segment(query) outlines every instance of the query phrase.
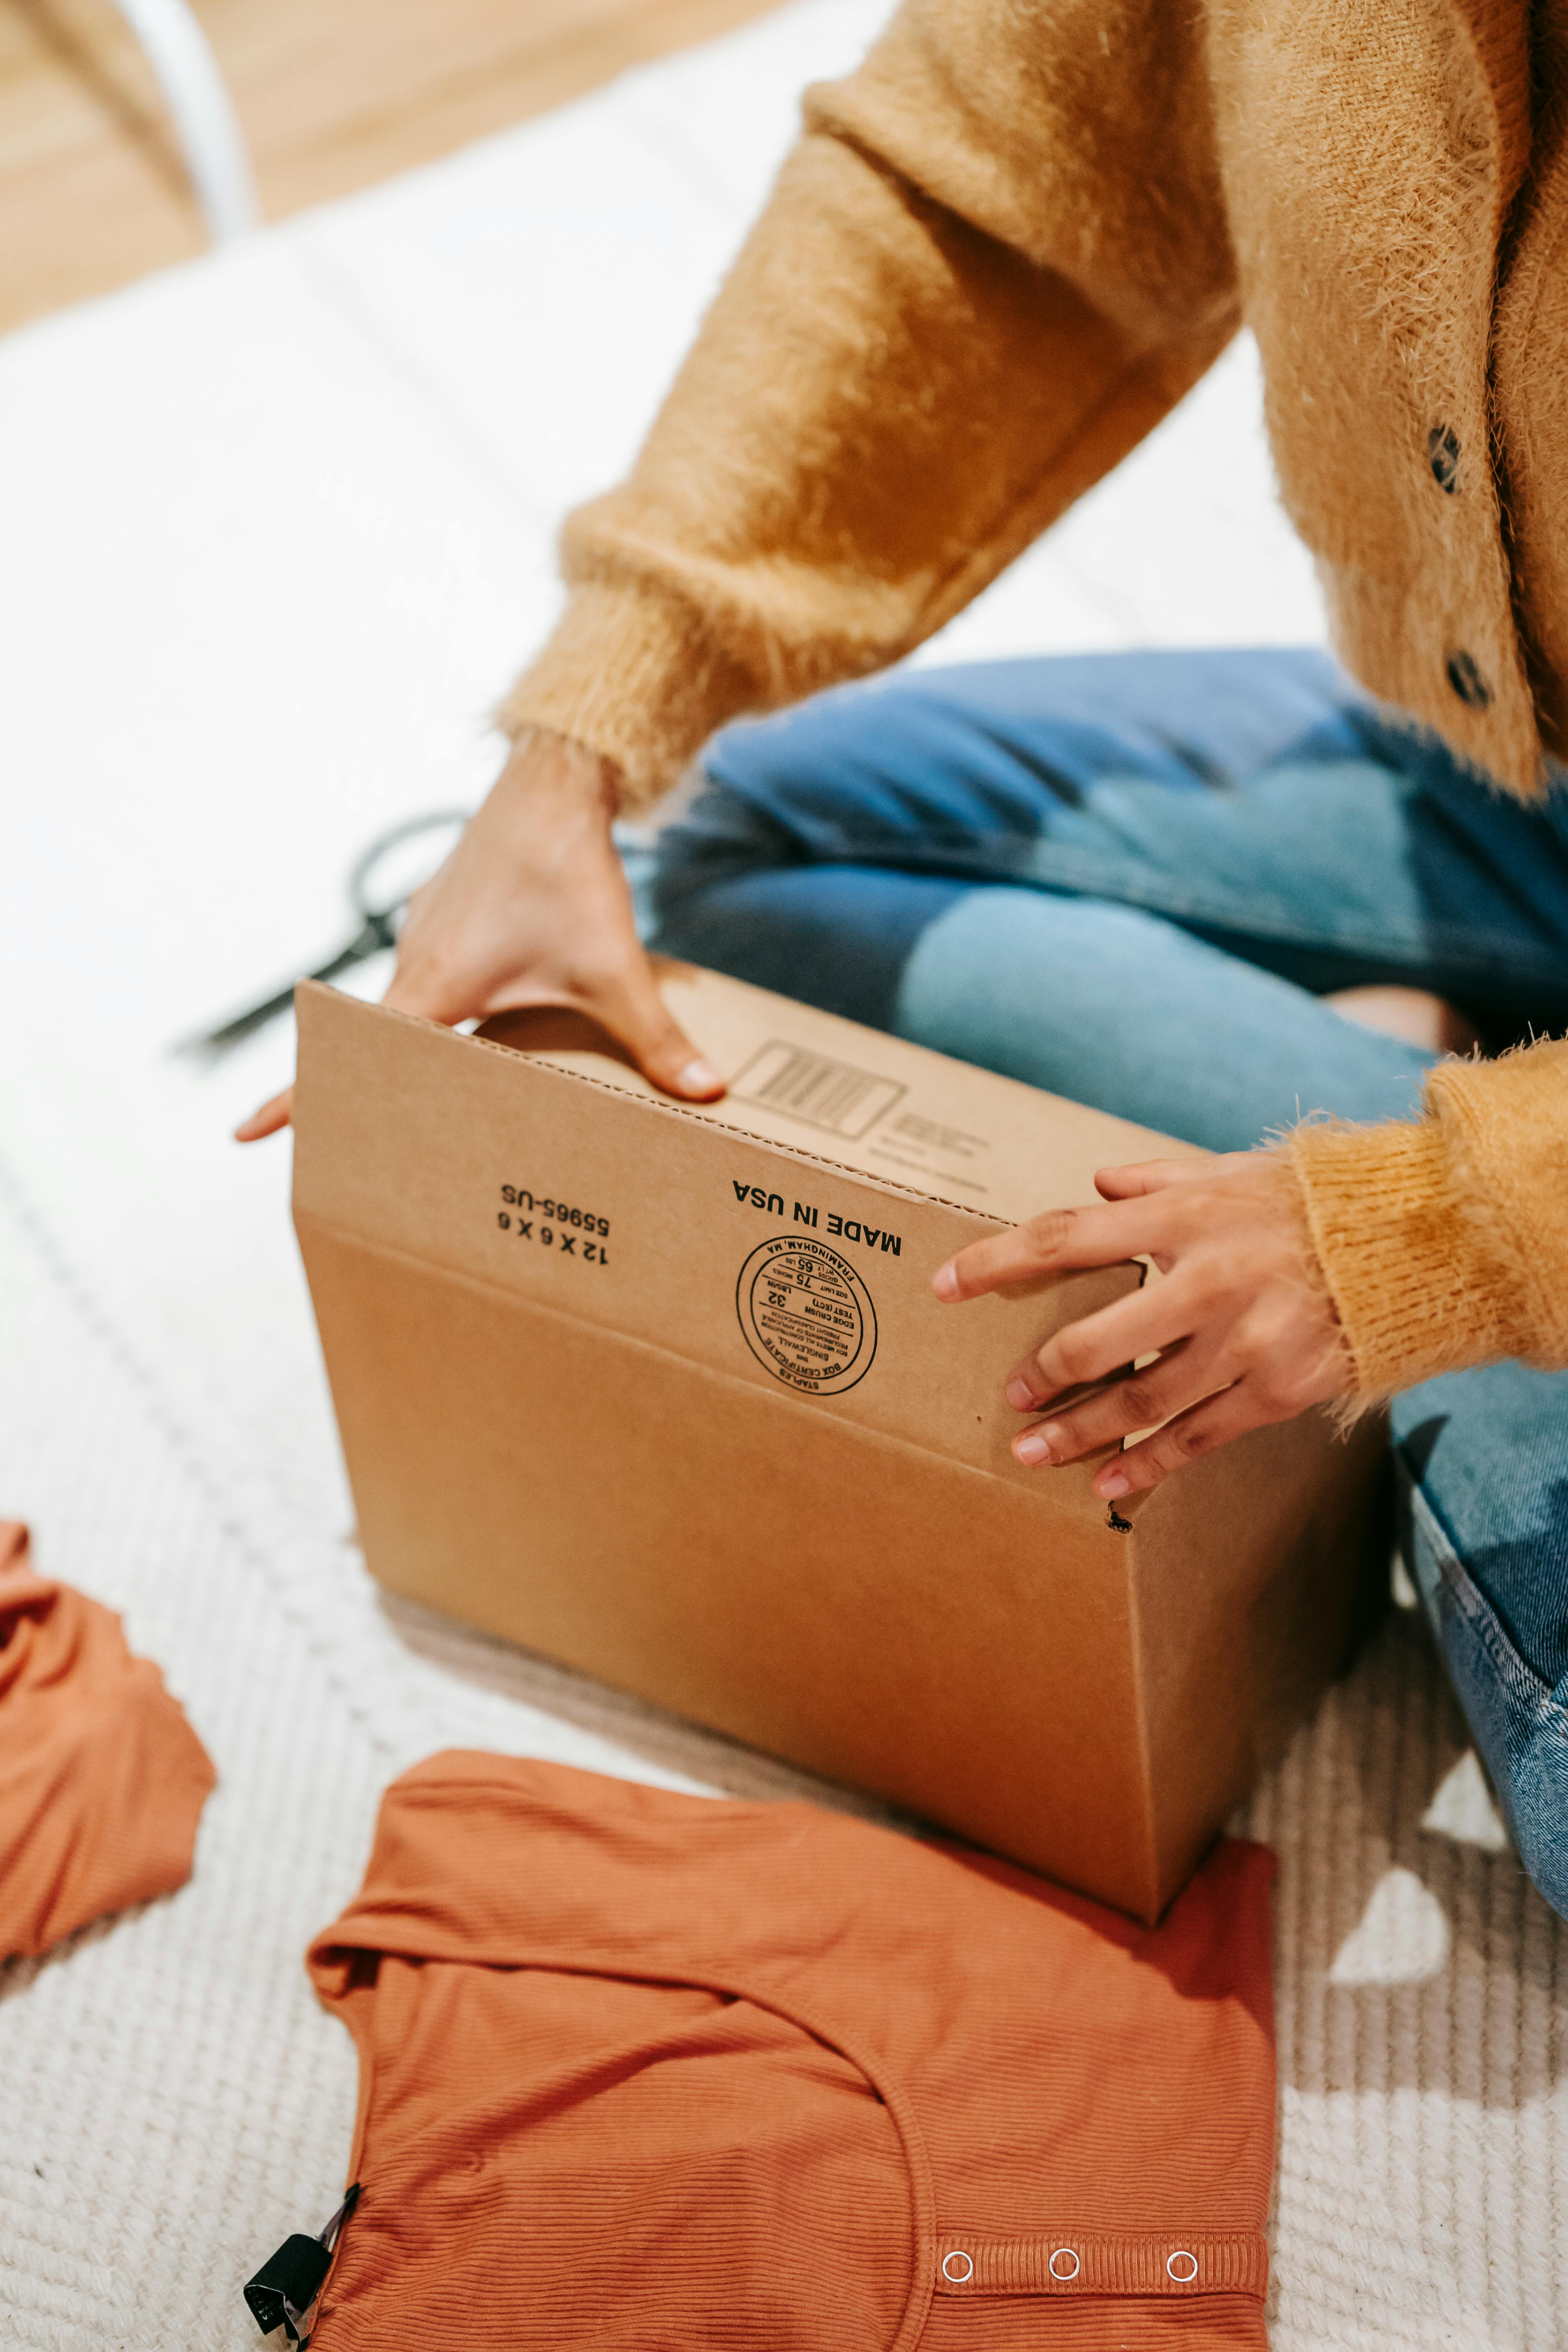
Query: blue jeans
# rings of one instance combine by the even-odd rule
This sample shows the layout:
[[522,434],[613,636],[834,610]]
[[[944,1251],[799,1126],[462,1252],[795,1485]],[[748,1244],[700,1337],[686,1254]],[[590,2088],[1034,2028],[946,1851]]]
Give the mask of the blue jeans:
[[[1078,656],[919,671],[832,691],[782,717],[731,727],[710,745],[690,809],[659,834],[637,877],[645,931],[652,945],[1218,1150],[1246,1148],[1315,1108],[1363,1120],[1415,1115],[1430,1055],[1352,1024],[1320,1000],[1337,988],[1389,982],[1437,992],[1470,1017],[1493,1050],[1529,1032],[1568,1030],[1568,784],[1529,809],[1487,791],[1434,749],[1385,726],[1325,656],[1307,650]],[[1429,1381],[1396,1400],[1393,1431],[1409,1561],[1524,1864],[1549,1903],[1568,1917],[1568,1378],[1509,1363]]]

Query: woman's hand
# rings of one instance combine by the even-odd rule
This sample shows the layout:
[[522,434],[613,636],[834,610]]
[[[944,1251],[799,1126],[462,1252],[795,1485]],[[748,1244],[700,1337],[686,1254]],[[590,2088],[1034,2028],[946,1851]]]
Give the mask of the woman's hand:
[[[1099,1172],[1095,1184],[1108,1205],[1049,1213],[965,1250],[939,1271],[932,1286],[942,1300],[964,1300],[1044,1275],[1102,1267],[1139,1256],[1151,1257],[1165,1278],[1063,1329],[1015,1369],[1006,1381],[1006,1399],[1018,1412],[1043,1412],[1065,1391],[1100,1383],[1093,1393],[1025,1431],[1014,1443],[1015,1457],[1027,1465],[1061,1465],[1161,1423],[1154,1433],[1105,1463],[1093,1485],[1107,1502],[1152,1488],[1183,1465],[1257,1426],[1288,1419],[1349,1389],[1351,1375],[1333,1308],[1322,1287],[1286,1167],[1273,1151],[1258,1150],[1201,1160],[1155,1161]],[[1157,1351],[1159,1360],[1129,1370]]]
[[[635,930],[630,890],[610,834],[616,798],[612,773],[593,754],[559,738],[525,737],[446,863],[411,901],[385,1003],[448,1025],[528,1005],[567,1005],[586,1013],[625,1045],[645,1074],[669,1093],[689,1099],[710,1099],[723,1093],[723,1082],[668,1013]],[[256,1140],[289,1124],[291,1091],[269,1100],[236,1131],[240,1141]]]

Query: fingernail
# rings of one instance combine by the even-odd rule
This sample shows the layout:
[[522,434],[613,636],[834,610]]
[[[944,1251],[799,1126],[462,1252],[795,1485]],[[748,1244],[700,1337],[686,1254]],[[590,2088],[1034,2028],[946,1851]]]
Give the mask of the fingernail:
[[1042,1432],[1037,1429],[1026,1433],[1016,1441],[1012,1449],[1017,1460],[1029,1467],[1050,1462],[1050,1447]]
[[1103,1499],[1113,1501],[1123,1497],[1131,1491],[1131,1482],[1123,1473],[1115,1469],[1108,1469],[1101,1472],[1095,1481],[1095,1489]]
[[691,1093],[710,1093],[722,1087],[723,1082],[719,1073],[703,1058],[698,1056],[693,1058],[682,1068],[677,1083],[681,1091]]
[[932,1288],[939,1298],[948,1301],[959,1299],[960,1292],[955,1265],[951,1262],[940,1268],[932,1280]]
[[1021,1376],[1015,1376],[1007,1381],[1005,1392],[1007,1401],[1016,1410],[1024,1411],[1031,1409],[1035,1402],[1034,1392],[1026,1381]]

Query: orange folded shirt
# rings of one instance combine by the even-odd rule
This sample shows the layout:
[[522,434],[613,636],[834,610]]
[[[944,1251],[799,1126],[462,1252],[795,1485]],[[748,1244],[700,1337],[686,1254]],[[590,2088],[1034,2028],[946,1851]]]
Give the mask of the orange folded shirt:
[[1267,1849],[1224,1843],[1152,1931],[981,1854],[914,1840],[810,1807],[710,1801],[489,1754],[447,1753],[408,1772],[388,1790],[363,1893],[307,1955],[317,1990],[356,2035],[362,2079],[350,2176],[363,2185],[318,2310],[318,2352],[418,2344],[427,2352],[658,2352],[727,2347],[752,2352],[999,2352],[1264,2347],[1265,2218],[1273,2163],[1275,2097]]
[[155,1665],[129,1653],[118,1615],[72,1588],[32,1571],[27,1529],[16,1522],[0,1521],[0,1958],[37,1955],[90,1919],[179,1887],[189,1876],[198,1819],[216,1778],[212,1763]]

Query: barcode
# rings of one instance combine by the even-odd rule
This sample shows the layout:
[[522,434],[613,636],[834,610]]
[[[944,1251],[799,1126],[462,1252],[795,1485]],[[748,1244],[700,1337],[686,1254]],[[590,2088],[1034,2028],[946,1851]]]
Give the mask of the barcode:
[[731,1096],[772,1108],[824,1130],[858,1140],[903,1097],[906,1089],[900,1085],[776,1040],[763,1046],[731,1083]]

